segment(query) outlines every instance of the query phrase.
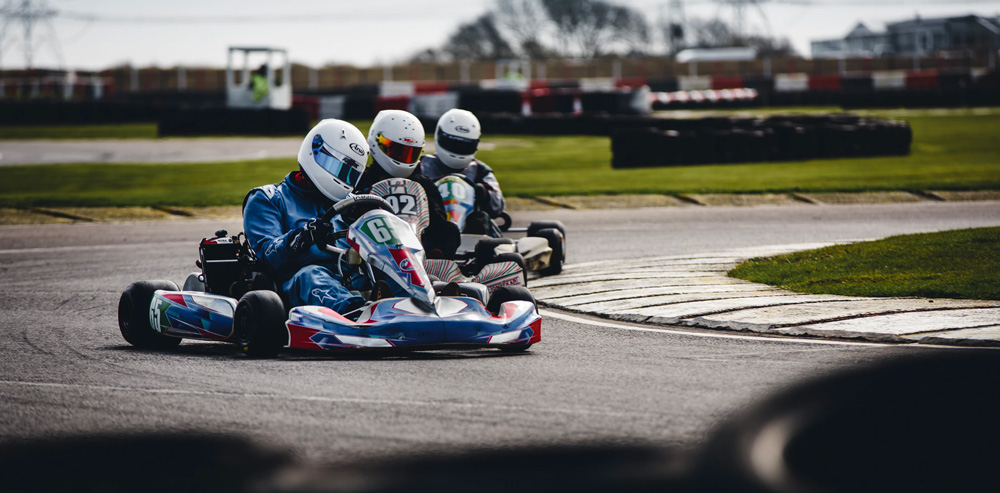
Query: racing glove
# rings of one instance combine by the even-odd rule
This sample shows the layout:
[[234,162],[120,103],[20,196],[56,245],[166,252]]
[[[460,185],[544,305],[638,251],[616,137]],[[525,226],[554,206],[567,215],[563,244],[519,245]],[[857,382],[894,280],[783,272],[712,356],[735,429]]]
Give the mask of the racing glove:
[[490,200],[489,193],[486,187],[483,183],[478,183],[474,185],[475,191],[476,206],[479,210],[486,211],[490,211]]
[[333,226],[330,222],[321,221],[318,217],[310,220],[303,226],[295,230],[289,234],[288,247],[294,254],[299,254],[305,251],[311,246],[317,244],[325,244],[327,239],[333,231]]

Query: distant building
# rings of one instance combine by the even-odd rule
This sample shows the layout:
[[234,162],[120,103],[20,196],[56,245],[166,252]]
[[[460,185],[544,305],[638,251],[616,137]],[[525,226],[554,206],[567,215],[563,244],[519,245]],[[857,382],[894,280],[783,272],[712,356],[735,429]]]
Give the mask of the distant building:
[[971,15],[957,17],[935,18],[922,18],[918,16],[913,19],[887,24],[885,32],[874,32],[860,22],[842,39],[811,41],[811,54],[813,58],[872,57],[887,55],[902,56],[939,54],[951,52],[960,53],[975,53],[994,52],[1000,48],[1000,19]]

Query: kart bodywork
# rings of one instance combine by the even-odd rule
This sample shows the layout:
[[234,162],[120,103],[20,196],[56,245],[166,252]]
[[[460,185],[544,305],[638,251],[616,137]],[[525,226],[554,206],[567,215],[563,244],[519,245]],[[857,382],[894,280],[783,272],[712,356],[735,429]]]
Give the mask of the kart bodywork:
[[[377,299],[352,319],[323,306],[288,307],[273,290],[249,290],[239,299],[217,291],[223,284],[235,290],[240,282],[222,283],[210,277],[213,261],[229,266],[247,256],[248,245],[239,243],[239,236],[228,238],[224,234],[202,241],[201,272],[184,284],[201,290],[180,290],[170,281],[141,281],[128,286],[119,305],[119,323],[124,337],[135,346],[154,348],[174,347],[182,338],[235,342],[248,354],[269,357],[285,347],[313,350],[333,350],[387,348],[431,349],[451,347],[475,348],[494,347],[510,351],[520,351],[541,340],[541,319],[531,295],[522,287],[497,289],[491,294],[481,283],[456,284],[460,291],[446,295],[439,294],[424,267],[424,252],[412,226],[386,210],[390,208],[384,199],[370,196],[360,196],[362,201],[380,202],[383,207],[360,214],[345,233],[350,249],[326,248],[342,257],[336,268],[370,275],[370,280],[387,283],[393,296]],[[236,258],[204,253],[209,246],[214,253],[235,244]]]
[[[440,178],[437,182],[449,220],[455,223],[462,232],[458,255],[473,255],[485,240],[494,248],[496,253],[516,252],[522,256],[525,269],[544,275],[559,274],[565,259],[565,228],[557,221],[541,221],[530,225],[526,228],[511,228],[511,219],[505,212],[499,217],[504,222],[498,226],[484,211],[478,210],[476,190],[462,175],[455,174]],[[520,238],[510,238],[508,242],[490,241],[505,238],[505,233],[525,233]]]
[[[525,259],[515,255],[501,255],[505,253],[516,254],[514,247],[497,248],[488,255],[475,256],[474,244],[469,248],[458,247],[462,253],[454,258],[425,258],[425,268],[428,273],[443,282],[475,283],[484,285],[490,293],[503,286],[526,286]],[[419,236],[430,224],[428,201],[426,193],[421,185],[411,180],[402,178],[391,178],[376,183],[372,188],[371,193],[383,198],[392,205],[396,215],[411,224]],[[461,210],[462,204],[456,206],[445,203],[445,207],[450,221],[456,210]],[[462,242],[470,241],[471,235],[462,235]]]

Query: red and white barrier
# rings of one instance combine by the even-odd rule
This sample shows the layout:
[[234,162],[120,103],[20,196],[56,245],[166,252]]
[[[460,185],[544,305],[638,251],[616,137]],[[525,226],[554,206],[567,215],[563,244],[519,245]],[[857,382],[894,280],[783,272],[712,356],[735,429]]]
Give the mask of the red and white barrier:
[[735,102],[748,102],[757,99],[758,93],[755,89],[749,88],[737,88],[735,89],[711,90],[683,91],[665,92],[651,93],[651,102],[662,105],[698,103]]

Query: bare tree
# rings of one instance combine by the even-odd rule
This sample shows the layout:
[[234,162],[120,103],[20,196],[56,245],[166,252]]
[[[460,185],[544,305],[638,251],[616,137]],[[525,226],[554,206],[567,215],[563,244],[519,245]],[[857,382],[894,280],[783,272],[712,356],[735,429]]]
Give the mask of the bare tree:
[[444,57],[439,50],[432,48],[426,48],[415,53],[406,60],[411,63],[425,63],[442,61]]
[[491,12],[487,12],[471,23],[460,25],[457,31],[451,35],[442,50],[447,53],[455,60],[491,60],[514,57],[514,53],[509,44],[501,34],[496,24],[494,16]]
[[427,61],[448,58],[455,60],[481,60],[523,57],[536,59],[566,57],[594,57],[616,53],[632,55],[647,53],[651,33],[645,19],[638,11],[601,0],[496,0],[493,8],[471,22],[460,25],[439,50],[425,50],[413,55],[413,59]]
[[544,58],[551,55],[552,51],[546,47],[542,40],[549,29],[550,23],[538,0],[497,0],[495,6],[495,16],[498,25],[502,27],[516,42],[522,54],[531,58]]
[[746,35],[740,35],[728,24],[720,19],[702,20],[694,19],[689,23],[690,29],[693,33],[695,45],[703,47],[717,47],[744,46],[756,48],[759,56],[777,56],[794,55],[795,51],[788,39],[756,34]]
[[586,57],[594,57],[611,52],[617,47],[630,48],[647,41],[649,37],[649,31],[645,21],[640,14],[628,8],[597,0],[541,0],[541,4],[548,17],[555,25],[555,37],[564,55],[574,55]]

